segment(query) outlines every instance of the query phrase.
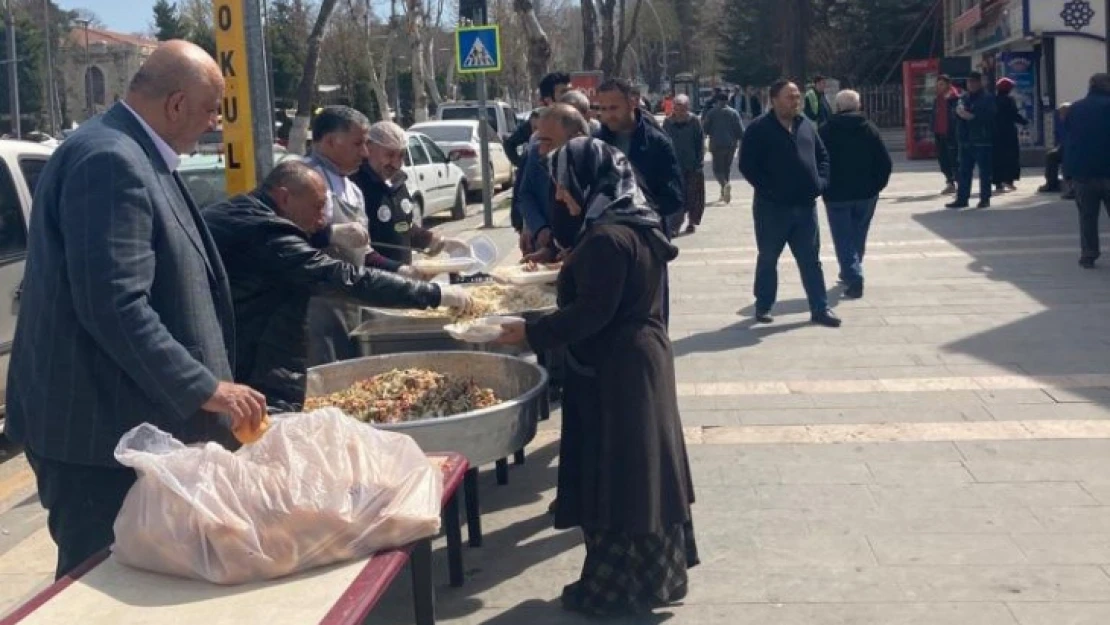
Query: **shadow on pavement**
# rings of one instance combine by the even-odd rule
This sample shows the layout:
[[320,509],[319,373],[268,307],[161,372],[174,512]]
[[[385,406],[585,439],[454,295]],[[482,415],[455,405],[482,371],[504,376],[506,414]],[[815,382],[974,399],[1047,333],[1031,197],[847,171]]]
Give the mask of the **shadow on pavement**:
[[[535,505],[542,500],[541,493],[554,487],[557,469],[552,463],[558,452],[558,442],[553,442],[530,452],[525,465],[512,467],[509,485],[496,486],[491,470],[481,475],[482,515],[512,514],[512,522],[490,532],[493,520],[484,516],[486,530],[482,548],[464,548],[465,584],[460,588],[450,588],[446,582],[446,548],[437,549],[433,557],[437,588],[437,614],[441,619],[464,618],[488,606],[490,591],[503,585],[514,586],[507,594],[518,596],[534,593],[536,597],[555,597],[564,585],[575,580],[577,563],[555,566],[551,578],[535,588],[515,586],[529,569],[544,565],[581,545],[581,534],[576,531],[555,531],[546,505]],[[371,617],[371,622],[382,625],[400,625],[413,622],[410,578],[407,574],[396,581]],[[543,623],[571,623],[555,603],[538,599],[528,600],[490,622],[535,625]],[[528,619],[507,620],[514,612]]]
[[[1027,375],[1066,375],[1110,372],[1110,360],[1105,355],[1110,336],[1110,316],[1091,307],[1110,303],[1110,270],[1085,271],[1078,267],[1078,226],[1075,205],[1046,194],[1004,205],[1007,210],[941,211],[913,215],[916,221],[972,257],[967,269],[993,281],[1013,285],[1046,309],[1012,322],[944,345],[941,349],[952,354],[965,355]],[[1078,398],[1068,400],[1110,406],[1110,393],[1104,388],[1068,389],[1067,394]],[[1000,237],[1053,237],[1061,240],[1053,243],[1036,242],[1012,243],[1013,255],[979,240]],[[980,298],[987,303],[998,294],[990,289],[961,289],[959,283],[951,285],[953,297]],[[1076,247],[1075,255],[1058,253],[1058,248],[1072,245]],[[1052,253],[1031,254],[1038,246],[1056,248]],[[1073,242],[1068,243],[1068,235],[1074,235]]]

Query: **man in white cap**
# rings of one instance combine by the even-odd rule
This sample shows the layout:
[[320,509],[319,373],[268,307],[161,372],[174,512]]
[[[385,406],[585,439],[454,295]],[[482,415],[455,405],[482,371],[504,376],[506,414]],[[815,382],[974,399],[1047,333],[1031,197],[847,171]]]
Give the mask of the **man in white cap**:
[[469,246],[462,241],[444,238],[438,234],[413,223],[413,212],[416,205],[406,185],[407,175],[402,169],[404,155],[407,145],[407,138],[403,129],[392,121],[381,121],[370,126],[367,137],[367,157],[350,177],[362,193],[367,210],[370,245],[380,244],[384,245],[367,258],[367,262],[387,271],[393,271],[410,278],[426,278],[411,266],[413,249],[426,250],[432,255],[456,252],[469,256]]

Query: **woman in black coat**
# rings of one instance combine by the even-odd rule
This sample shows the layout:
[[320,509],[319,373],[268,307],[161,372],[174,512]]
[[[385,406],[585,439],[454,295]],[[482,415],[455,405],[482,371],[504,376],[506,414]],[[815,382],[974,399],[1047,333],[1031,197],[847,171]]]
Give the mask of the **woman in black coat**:
[[598,139],[575,137],[552,156],[552,175],[556,188],[556,211],[565,211],[583,224],[558,279],[559,310],[532,323],[506,325],[501,343],[527,342],[535,352],[567,345],[555,527],[562,529],[580,527],[584,534],[587,554],[580,580],[563,588],[563,608],[597,616],[645,613],[683,598],[687,591],[687,569],[698,562],[691,521],[693,490],[677,400],[673,354],[662,316],[664,266],[678,254],[666,238],[660,216],[646,203],[625,155]]
[[996,83],[997,109],[993,151],[993,179],[997,192],[1001,193],[1015,190],[1015,182],[1020,179],[1021,170],[1020,163],[1020,148],[1017,125],[1025,126],[1030,122],[1019,113],[1016,101],[1012,94],[1015,83],[1010,78],[1002,78]]

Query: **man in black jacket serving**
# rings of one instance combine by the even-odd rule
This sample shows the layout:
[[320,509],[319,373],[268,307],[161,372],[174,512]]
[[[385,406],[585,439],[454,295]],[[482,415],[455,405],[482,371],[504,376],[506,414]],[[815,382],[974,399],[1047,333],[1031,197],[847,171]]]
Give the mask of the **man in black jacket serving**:
[[801,92],[793,82],[779,79],[770,88],[772,111],[754,121],[747,129],[744,147],[741,151],[740,170],[756,191],[753,209],[758,253],[754,291],[756,300],[755,319],[761,323],[773,322],[770,312],[776,300],[778,283],[777,264],[784,247],[789,245],[799,267],[813,322],[827,327],[840,327],[841,321],[828,307],[824,276],[819,257],[819,232],[816,201],[828,185],[830,169],[829,156],[814,126],[801,113]]
[[308,344],[305,330],[309,297],[324,293],[341,295],[366,305],[423,309],[443,306],[464,309],[471,305],[469,296],[460,288],[410,280],[375,268],[359,267],[328,255],[312,244],[324,243],[312,236],[322,232],[327,236],[325,210],[328,189],[320,173],[301,161],[285,161],[274,168],[259,189],[205,209],[204,216],[228,273],[235,315],[236,337],[235,380],[245,381],[265,395],[271,410],[298,411],[304,399]]

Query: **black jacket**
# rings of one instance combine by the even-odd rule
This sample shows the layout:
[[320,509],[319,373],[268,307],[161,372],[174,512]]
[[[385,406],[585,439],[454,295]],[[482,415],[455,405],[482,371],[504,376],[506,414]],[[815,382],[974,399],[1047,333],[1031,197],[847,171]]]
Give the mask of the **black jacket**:
[[[667,134],[651,121],[646,121],[650,115],[637,111],[637,125],[633,132],[630,153],[626,156],[640,177],[641,185],[650,202],[662,216],[667,217],[681,213],[684,209],[685,198],[681,172],[672,142]],[[611,145],[616,144],[616,135],[603,125],[595,137]]]
[[1110,178],[1110,93],[1091,90],[1088,96],[1072,104],[1067,120],[1068,131],[1064,147],[1065,170],[1069,176],[1079,179]]
[[[405,183],[401,182],[393,186],[387,185],[365,160],[357,172],[349,177],[359,188],[363,195],[368,221],[368,229],[372,247],[374,243],[411,248],[426,248],[431,244],[432,232],[413,224],[413,215],[416,205]],[[401,265],[412,264],[412,252],[394,247],[375,248],[376,253],[391,262],[368,263],[395,273]]]
[[817,127],[800,114],[793,122],[794,133],[789,132],[779,121],[775,113],[771,111],[751,122],[745,134],[744,145],[740,152],[740,170],[748,182],[755,188],[757,200],[785,205],[811,206],[828,185],[830,166],[828,153],[817,132]]
[[876,197],[888,184],[892,171],[892,160],[877,127],[859,112],[834,115],[818,132],[828,152],[831,169],[829,184],[823,195],[826,201],[835,202],[870,199]]
[[993,145],[996,124],[995,119],[997,111],[995,96],[981,90],[975,93],[967,92],[961,96],[957,106],[962,103],[965,109],[974,115],[972,119],[968,120],[958,119],[958,137],[960,145],[968,145],[982,147]]
[[269,198],[258,191],[234,197],[206,209],[203,214],[227,270],[235,313],[236,343],[235,380],[253,387],[266,395],[269,405],[285,410],[297,409],[303,401],[307,355],[306,321],[309,296],[328,293],[340,294],[368,305],[391,307],[429,308],[440,305],[439,286],[411,281],[389,273],[355,266],[332,258],[310,244],[308,235],[293,223],[277,215]]

